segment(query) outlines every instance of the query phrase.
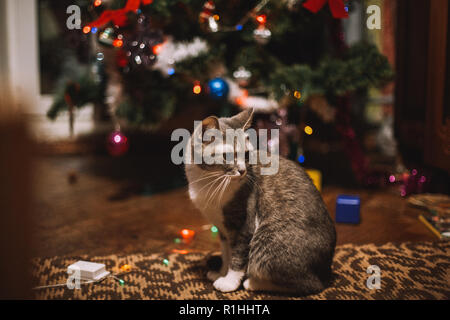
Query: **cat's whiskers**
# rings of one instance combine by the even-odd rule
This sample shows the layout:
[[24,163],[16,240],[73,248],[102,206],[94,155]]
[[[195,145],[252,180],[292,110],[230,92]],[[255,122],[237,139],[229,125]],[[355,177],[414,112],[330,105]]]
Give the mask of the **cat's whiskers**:
[[[222,175],[210,182],[201,188],[198,192],[202,191],[205,187],[209,186],[209,187],[204,198],[204,199],[208,199],[209,197],[210,191],[214,189],[213,188],[216,182],[219,181],[220,184],[220,179],[223,178],[224,175],[222,173]],[[206,202],[204,206],[202,207],[207,208],[208,203]]]
[[216,194],[220,188],[222,184],[226,181],[226,175],[223,175],[219,178],[222,178],[217,185],[211,194],[207,199],[206,203],[206,207],[208,207],[209,203],[214,199]]
[[219,195],[219,205],[221,202],[222,198],[225,191],[229,185],[231,180],[231,177],[226,177],[226,182]]
[[211,179],[220,175],[222,173],[214,172],[212,173],[211,173],[204,175],[200,178],[194,181],[189,182],[189,184],[192,184],[197,183],[206,179]]
[[207,187],[212,184],[216,181],[222,177],[217,177],[217,179],[215,176],[211,178],[215,180],[210,181],[203,186],[199,191],[198,189],[198,193]]

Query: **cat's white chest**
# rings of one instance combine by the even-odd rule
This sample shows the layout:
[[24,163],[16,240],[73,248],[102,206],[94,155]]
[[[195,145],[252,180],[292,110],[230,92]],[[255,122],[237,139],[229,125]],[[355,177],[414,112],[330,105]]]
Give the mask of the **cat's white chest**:
[[[209,179],[199,180],[202,179],[203,172],[198,169],[194,169],[186,172],[189,183],[189,196],[194,204],[202,213],[208,221],[218,227],[221,232],[226,233],[223,223],[223,207],[234,197],[235,193],[239,187],[239,183],[233,182],[228,183],[226,188],[220,189],[221,179],[217,180],[214,184],[214,178]],[[223,182],[224,187],[227,182]]]

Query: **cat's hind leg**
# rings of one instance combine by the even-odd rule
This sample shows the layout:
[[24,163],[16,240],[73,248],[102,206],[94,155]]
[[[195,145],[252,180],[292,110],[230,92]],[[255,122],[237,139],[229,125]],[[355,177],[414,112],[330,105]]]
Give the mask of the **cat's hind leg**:
[[276,284],[270,281],[271,280],[260,279],[253,277],[251,277],[246,279],[243,283],[244,288],[249,291],[269,291],[278,292],[295,293],[294,289],[283,287]]

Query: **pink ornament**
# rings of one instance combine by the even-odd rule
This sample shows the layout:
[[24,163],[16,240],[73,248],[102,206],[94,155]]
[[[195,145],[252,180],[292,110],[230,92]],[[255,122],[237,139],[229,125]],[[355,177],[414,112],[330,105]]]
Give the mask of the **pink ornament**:
[[118,131],[114,131],[108,136],[107,147],[109,154],[113,156],[120,156],[124,154],[128,151],[129,147],[128,140],[127,138],[122,132]]

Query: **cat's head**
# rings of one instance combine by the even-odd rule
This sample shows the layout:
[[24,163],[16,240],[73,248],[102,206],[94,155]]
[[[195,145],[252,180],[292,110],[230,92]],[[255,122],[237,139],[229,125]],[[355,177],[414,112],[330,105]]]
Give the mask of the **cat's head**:
[[[238,179],[244,177],[247,173],[249,154],[253,150],[253,145],[249,143],[245,131],[251,126],[253,117],[253,109],[249,108],[232,117],[226,118],[227,117],[219,118],[215,116],[210,116],[203,120],[200,125],[195,128],[191,138],[191,154],[193,158],[201,159],[201,163],[195,163],[191,164],[208,173],[212,173],[223,174],[233,179]],[[234,133],[236,137],[230,137]]]

